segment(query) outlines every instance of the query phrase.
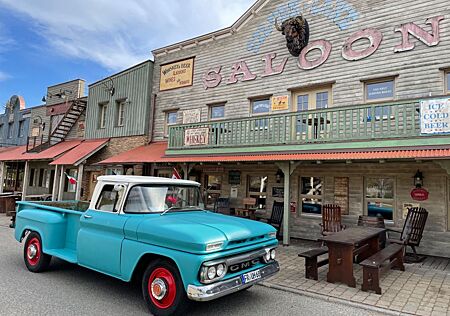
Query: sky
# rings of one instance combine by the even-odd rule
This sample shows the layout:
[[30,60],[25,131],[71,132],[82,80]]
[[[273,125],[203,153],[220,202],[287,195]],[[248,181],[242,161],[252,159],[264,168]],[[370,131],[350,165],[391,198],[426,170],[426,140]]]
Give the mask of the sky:
[[62,1],[57,0],[0,0],[0,107],[14,94],[24,96],[27,108],[42,104],[42,100],[48,86],[80,78],[85,80],[89,84],[148,59],[152,59],[151,50],[230,26],[253,4],[255,0],[129,0],[125,1],[95,0]]

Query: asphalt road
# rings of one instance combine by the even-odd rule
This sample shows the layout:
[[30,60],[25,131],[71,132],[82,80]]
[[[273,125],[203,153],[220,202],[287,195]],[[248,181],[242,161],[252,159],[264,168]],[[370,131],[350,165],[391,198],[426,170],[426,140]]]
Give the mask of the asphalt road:
[[[15,241],[12,229],[8,228],[4,215],[0,213],[0,315],[135,315],[148,315],[147,309],[142,297],[139,286],[135,284],[129,284],[65,262],[53,259],[49,272],[35,274],[27,271],[22,258],[22,245]],[[377,315],[363,310],[310,298],[260,286],[256,286],[244,292],[231,295],[212,302],[192,304],[189,315],[279,315]]]

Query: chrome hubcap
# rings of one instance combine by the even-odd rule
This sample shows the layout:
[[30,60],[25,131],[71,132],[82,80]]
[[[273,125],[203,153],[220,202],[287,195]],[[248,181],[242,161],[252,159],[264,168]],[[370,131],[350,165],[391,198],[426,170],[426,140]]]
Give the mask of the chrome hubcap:
[[152,295],[155,299],[159,300],[163,299],[167,292],[167,287],[165,283],[162,279],[158,278],[157,278],[152,282],[151,286],[151,289]]
[[29,259],[34,259],[36,257],[37,253],[37,249],[35,245],[34,244],[30,244],[27,251],[27,255]]

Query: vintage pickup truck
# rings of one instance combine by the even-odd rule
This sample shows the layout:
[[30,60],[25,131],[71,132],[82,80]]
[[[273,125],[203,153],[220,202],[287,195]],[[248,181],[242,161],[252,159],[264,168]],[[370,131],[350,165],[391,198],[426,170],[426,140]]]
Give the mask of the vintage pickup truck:
[[98,178],[91,202],[68,201],[64,202],[19,202],[14,237],[19,241],[26,240],[24,246],[24,258],[27,268],[33,272],[40,272],[48,268],[52,256],[83,266],[125,281],[141,280],[143,297],[153,315],[180,315],[186,310],[189,300],[206,301],[245,289],[279,272],[279,265],[275,259],[277,243],[275,228],[260,222],[219,214],[204,210],[199,183],[191,181],[151,177],[125,176],[103,176]]

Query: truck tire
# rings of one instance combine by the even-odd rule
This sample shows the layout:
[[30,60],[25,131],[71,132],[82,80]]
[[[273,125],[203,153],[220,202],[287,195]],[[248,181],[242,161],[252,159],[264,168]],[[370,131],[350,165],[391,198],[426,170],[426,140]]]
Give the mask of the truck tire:
[[189,305],[189,303],[180,274],[176,265],[166,260],[159,259],[150,263],[145,271],[142,281],[142,292],[146,303],[151,313],[156,316],[183,315]]
[[31,232],[28,236],[25,243],[24,248],[24,259],[27,269],[32,272],[38,273],[46,270],[49,265],[51,260],[51,256],[43,253],[42,249],[42,243],[41,238],[39,234],[35,232]]

